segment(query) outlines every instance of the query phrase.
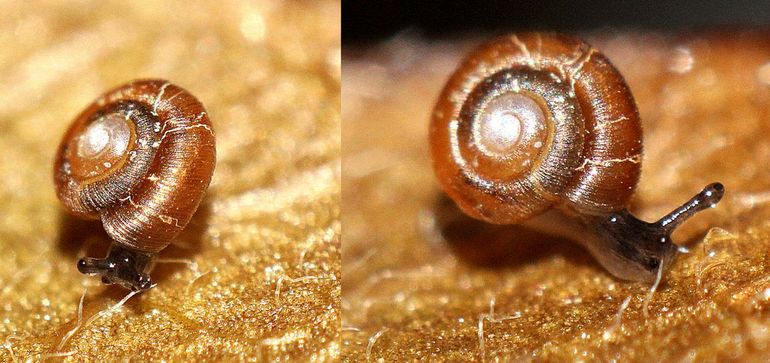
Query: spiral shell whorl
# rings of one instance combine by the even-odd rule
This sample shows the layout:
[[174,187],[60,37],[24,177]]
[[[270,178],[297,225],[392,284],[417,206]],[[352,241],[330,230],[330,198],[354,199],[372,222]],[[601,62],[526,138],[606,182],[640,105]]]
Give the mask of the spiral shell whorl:
[[[81,114],[69,129],[60,147],[55,166],[55,180],[59,197],[73,214],[93,218],[101,218],[107,233],[115,240],[129,247],[143,251],[156,252],[164,248],[187,224],[199,205],[213,173],[215,158],[214,137],[210,122],[202,105],[190,94],[177,86],[162,80],[140,80],[120,87],[105,94]],[[99,115],[117,113],[131,121],[132,142],[124,161],[106,173],[93,178],[80,178],[72,173],[73,148],[89,125],[102,119]]]
[[[434,168],[445,190],[467,214],[492,223],[519,223],[555,205],[583,213],[599,214],[620,209],[628,203],[639,176],[641,148],[641,130],[634,102],[621,76],[601,54],[577,38],[551,34],[528,33],[499,39],[483,46],[466,59],[447,84],[434,111],[430,131]],[[520,117],[496,122],[492,133],[481,133],[479,122],[489,122],[485,114],[490,104],[502,107],[529,107],[533,104],[539,105],[545,121],[546,141],[521,139],[521,127],[504,128],[496,124],[513,120],[522,124],[527,121]],[[486,141],[495,150],[531,150],[524,153],[506,155],[491,153]],[[540,143],[536,145],[501,146],[506,140]],[[495,100],[511,100],[521,94],[532,99],[534,103]],[[483,140],[479,135],[487,137],[500,129],[503,133],[497,138]]]

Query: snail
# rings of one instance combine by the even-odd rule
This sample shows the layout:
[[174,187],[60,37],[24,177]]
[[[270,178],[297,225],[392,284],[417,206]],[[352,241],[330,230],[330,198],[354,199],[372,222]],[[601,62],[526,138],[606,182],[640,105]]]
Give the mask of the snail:
[[699,211],[715,206],[723,196],[724,188],[720,183],[709,184],[697,195],[656,222],[648,223],[633,216],[627,209],[640,177],[642,154],[642,128],[634,99],[622,76],[604,55],[579,38],[561,34],[533,32],[502,37],[481,46],[468,56],[447,82],[433,111],[429,133],[433,169],[442,188],[462,211],[472,217],[494,224],[529,224],[539,229],[559,230],[582,243],[611,274],[623,280],[653,281],[670,266],[680,251],[670,238],[676,227]]
[[54,180],[58,197],[70,214],[83,219],[100,219],[112,242],[106,258],[83,257],[78,261],[77,268],[82,274],[100,275],[104,284],[117,284],[135,291],[145,290],[155,285],[149,275],[158,253],[167,246],[186,226],[197,209],[211,180],[215,164],[215,137],[206,111],[201,103],[184,89],[164,80],[136,80],[107,92],[86,108],[72,123],[59,145],[54,164]]

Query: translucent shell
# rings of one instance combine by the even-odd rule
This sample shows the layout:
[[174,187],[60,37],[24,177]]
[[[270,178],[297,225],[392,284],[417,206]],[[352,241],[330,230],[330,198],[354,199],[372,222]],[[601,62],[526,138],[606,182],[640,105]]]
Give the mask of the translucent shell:
[[141,80],[124,85],[104,94],[77,117],[68,130],[59,146],[54,167],[54,178],[58,196],[69,212],[84,218],[101,219],[110,237],[127,247],[146,252],[156,252],[164,248],[186,225],[198,207],[210,182],[215,162],[215,147],[214,136],[208,116],[200,102],[185,90],[164,80]]
[[549,33],[527,33],[500,38],[480,47],[467,58],[446,84],[433,113],[430,129],[431,150],[434,168],[442,187],[468,215],[493,223],[518,223],[555,206],[583,214],[604,214],[622,209],[628,204],[639,178],[642,147],[642,133],[638,113],[632,96],[621,75],[602,54],[578,38]]
[[133,123],[128,119],[117,113],[111,113],[98,118],[93,122],[77,137],[72,139],[68,147],[70,164],[74,176],[80,180],[103,177],[115,168],[120,168],[128,156],[129,145],[135,145],[135,131]]

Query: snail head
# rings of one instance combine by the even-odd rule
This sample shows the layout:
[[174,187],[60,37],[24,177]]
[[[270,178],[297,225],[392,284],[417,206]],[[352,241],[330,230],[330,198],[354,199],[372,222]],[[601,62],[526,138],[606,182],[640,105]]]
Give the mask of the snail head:
[[117,243],[113,242],[108,255],[104,258],[100,258],[84,257],[79,260],[77,266],[79,271],[84,274],[91,275],[101,275],[102,282],[106,284],[117,284],[134,291],[142,291],[151,288],[154,284],[150,277],[149,272],[153,268],[154,256],[150,253],[146,253],[126,248],[121,246]]
[[678,255],[678,246],[671,240],[671,235],[678,226],[698,212],[715,206],[721,199],[724,193],[724,186],[720,183],[711,183],[685,203],[654,223],[646,222],[638,219],[625,209],[605,216],[598,223],[594,224],[598,241],[597,245],[604,249],[605,253],[601,254],[595,254],[598,258],[603,259],[604,265],[617,276],[629,280],[654,280],[659,271],[665,272]]

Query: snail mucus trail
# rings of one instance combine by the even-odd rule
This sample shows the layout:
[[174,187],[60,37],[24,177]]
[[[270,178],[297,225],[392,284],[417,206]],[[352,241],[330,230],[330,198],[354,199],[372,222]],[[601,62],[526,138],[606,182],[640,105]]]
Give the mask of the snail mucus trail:
[[132,290],[144,290],[154,286],[150,273],[157,255],[183,230],[197,209],[211,180],[215,163],[215,141],[212,127],[203,105],[193,96],[182,88],[163,80],[137,80],[107,92],[90,105],[75,119],[62,139],[55,159],[54,174],[57,195],[69,213],[84,219],[100,219],[112,242],[106,258],[84,257],[77,262],[78,271],[85,274],[99,274],[105,284],[117,284]]
[[525,224],[561,234],[581,242],[604,267],[617,277],[627,280],[651,281],[670,266],[678,253],[678,247],[670,240],[674,229],[697,212],[716,205],[725,191],[721,183],[711,183],[684,204],[654,223],[645,222],[633,216],[627,209],[640,176],[642,155],[642,129],[636,104],[622,76],[602,53],[578,38],[554,33],[523,33],[500,38],[483,45],[470,54],[449,79],[434,109],[430,127],[430,144],[434,170],[443,189],[461,210],[472,217],[494,224]]

